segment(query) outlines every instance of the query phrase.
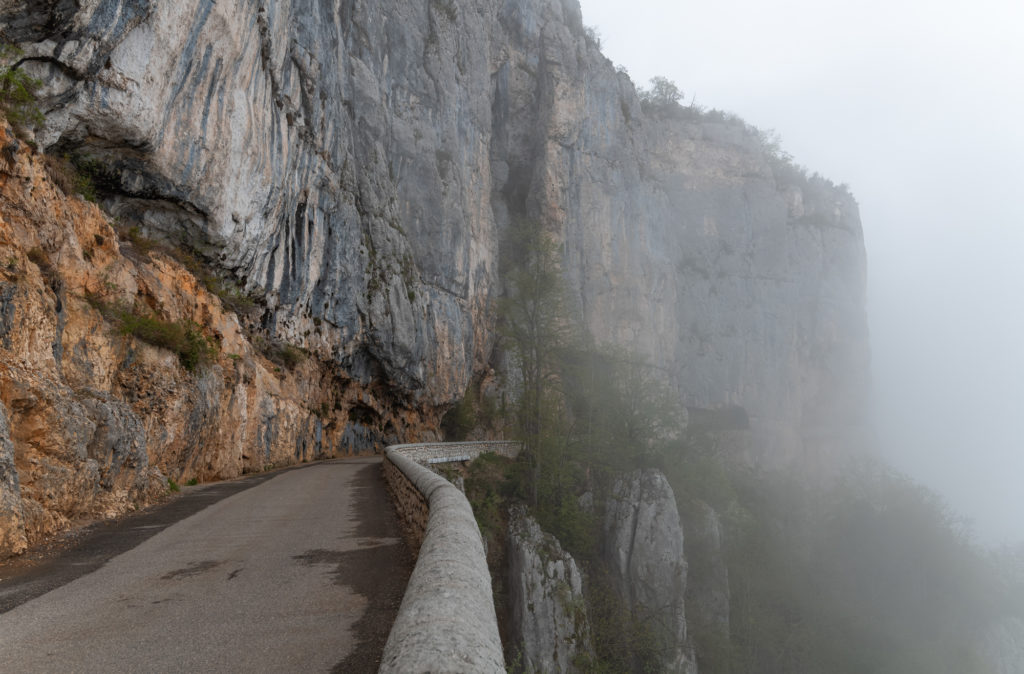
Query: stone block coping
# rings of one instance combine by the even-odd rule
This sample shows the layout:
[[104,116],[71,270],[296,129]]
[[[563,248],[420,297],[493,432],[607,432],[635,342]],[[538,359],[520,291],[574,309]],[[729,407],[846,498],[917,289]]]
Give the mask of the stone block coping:
[[422,464],[430,464],[471,460],[483,453],[494,453],[512,458],[517,456],[522,445],[515,441],[466,441],[464,442],[432,443],[421,443],[393,445],[389,447]]
[[[519,444],[512,442],[468,442],[464,443],[431,443],[389,446],[385,451],[385,474],[394,493],[408,495],[414,489],[416,498],[399,498],[399,510],[428,508],[418,557],[397,616],[386,643],[379,672],[386,674],[414,674],[430,672],[496,674],[506,672],[494,606],[490,576],[480,533],[470,505],[464,494],[447,480],[429,469],[425,464],[470,460],[482,453],[493,451],[508,456],[518,455]],[[423,522],[423,513],[400,513],[404,518],[416,522]]]

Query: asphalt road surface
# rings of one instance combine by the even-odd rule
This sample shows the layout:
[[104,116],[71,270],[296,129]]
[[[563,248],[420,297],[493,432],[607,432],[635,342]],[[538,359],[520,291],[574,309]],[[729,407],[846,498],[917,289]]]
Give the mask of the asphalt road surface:
[[[86,542],[31,572],[0,580],[0,629],[0,672],[329,672],[374,672],[412,568],[411,556],[401,538],[394,510],[386,497],[378,458],[365,458],[315,464],[247,484],[245,480],[187,490],[177,507],[179,520],[171,524],[160,511],[121,523],[121,530],[106,531],[107,543]],[[102,549],[134,535],[144,541],[105,562]]]

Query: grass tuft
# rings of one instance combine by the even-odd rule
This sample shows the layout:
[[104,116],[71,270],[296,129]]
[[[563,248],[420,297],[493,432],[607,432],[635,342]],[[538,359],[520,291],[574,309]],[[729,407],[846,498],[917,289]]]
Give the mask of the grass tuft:
[[276,365],[289,370],[293,370],[306,360],[309,356],[307,351],[297,346],[277,340],[269,340],[257,336],[254,340],[254,345],[266,358]]
[[151,315],[146,315],[124,306],[109,303],[94,295],[85,297],[93,307],[99,310],[104,317],[116,325],[122,334],[129,335],[152,345],[169,350],[177,354],[182,365],[187,371],[194,371],[215,361],[219,350],[215,341],[203,335],[199,326],[191,321],[166,321]]

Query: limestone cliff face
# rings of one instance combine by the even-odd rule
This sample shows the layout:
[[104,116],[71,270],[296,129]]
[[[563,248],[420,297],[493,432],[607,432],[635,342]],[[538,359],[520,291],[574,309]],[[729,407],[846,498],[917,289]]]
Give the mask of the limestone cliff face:
[[684,537],[674,493],[664,474],[654,469],[643,469],[624,476],[616,482],[606,507],[604,531],[604,557],[618,585],[619,592],[634,615],[639,617],[643,624],[653,626],[661,655],[660,671],[687,674],[696,673],[696,664],[687,624],[684,601],[687,583],[687,561],[684,552]]
[[107,205],[112,213],[174,238],[183,235],[268,298],[267,324],[276,334],[316,351],[364,382],[386,378],[392,388],[425,405],[459,398],[475,364],[486,362],[496,245],[489,166],[491,127],[491,32],[500,28],[490,2],[252,2],[248,0],[89,0],[75,4],[54,2],[25,16],[20,4],[1,15],[48,87],[53,108],[39,142],[46,147],[77,148],[102,162],[113,193]]
[[[810,464],[837,455],[830,430],[858,422],[867,350],[863,310],[864,252],[856,205],[847,192],[793,170],[741,123],[693,113],[656,114],[642,110],[633,84],[587,39],[576,0],[281,1],[247,0],[5,0],[0,3],[0,30],[23,50],[21,67],[45,81],[42,102],[48,120],[35,139],[43,150],[82,157],[100,188],[105,212],[144,235],[187,244],[240,281],[265,304],[249,331],[168,259],[125,259],[98,210],[55,197],[41,214],[38,167],[19,153],[5,178],[12,224],[26,208],[48,226],[11,225],[12,266],[3,292],[8,414],[16,476],[0,445],[0,482],[7,494],[19,492],[26,531],[52,530],[97,507],[91,488],[116,511],[140,500],[156,473],[216,477],[301,456],[370,450],[392,440],[428,439],[440,415],[488,365],[494,341],[494,298],[500,290],[496,260],[501,233],[519,217],[538,219],[563,242],[564,267],[585,321],[598,340],[634,348],[661,367],[689,407],[742,406],[751,422],[750,447],[768,462]],[[100,316],[74,297],[107,288],[120,300],[142,301],[169,319],[193,319],[238,357],[199,377],[184,373],[167,353],[106,336]],[[252,353],[250,332],[305,348],[313,357],[298,372],[278,374]],[[49,282],[27,253],[37,246],[49,255],[59,280]],[[70,502],[48,480],[85,485]]]
[[5,32],[25,49],[27,67],[48,81],[48,120],[41,145],[88,154],[103,164],[110,212],[170,238],[185,237],[268,299],[264,325],[276,335],[308,348],[358,382],[378,381],[413,407],[444,406],[460,396],[472,374],[485,368],[493,341],[491,300],[498,289],[495,259],[501,231],[519,216],[539,219],[564,241],[564,264],[586,322],[599,341],[632,347],[663,367],[687,404],[697,408],[740,406],[748,412],[758,453],[770,461],[809,463],[839,452],[828,430],[858,423],[867,353],[863,310],[864,252],[856,204],[847,192],[793,170],[741,123],[699,114],[656,115],[642,110],[633,85],[586,37],[576,0],[431,0],[427,2],[180,0],[108,0],[8,2],[0,6]]
[[697,501],[691,504],[686,515],[681,514],[687,537],[686,556],[688,570],[685,602],[688,630],[695,642],[706,641],[723,644],[728,643],[730,638],[731,596],[728,565],[725,554],[725,532],[718,513],[705,503]]
[[[616,74],[594,46],[574,36],[565,26],[552,21],[533,25],[536,33],[522,41],[541,45],[535,62],[526,46],[497,71],[496,109],[506,111],[509,136],[530,141],[509,142],[509,147],[531,147],[528,156],[512,154],[506,193],[524,184],[522,209],[562,233],[566,266],[585,321],[598,341],[634,348],[663,369],[688,406],[699,408],[742,407],[748,413],[759,457],[775,464],[818,461],[822,453],[838,454],[831,431],[858,425],[868,362],[864,308],[865,256],[857,206],[849,193],[820,178],[808,178],[776,154],[760,133],[725,115],[705,115],[681,108],[644,113],[626,75]],[[536,66],[536,77],[523,74]]]
[[27,546],[20,497],[20,484],[14,461],[14,449],[10,439],[10,428],[5,410],[0,407],[0,558],[13,554],[23,553]]
[[[38,155],[0,126],[0,292],[0,560],[81,521],[128,512],[167,493],[169,477],[180,482],[228,478],[278,465],[372,449],[369,427],[385,421],[392,437],[414,437],[435,426],[438,420],[411,410],[400,414],[386,410],[387,391],[351,384],[331,364],[307,357],[290,370],[269,361],[237,319],[195,276],[166,254],[122,241],[101,209],[56,188]],[[110,314],[112,309],[153,318],[159,326],[188,325],[218,347],[214,360],[190,373],[174,352],[128,334]]]
[[508,570],[512,637],[519,656],[522,671],[542,673],[565,673],[582,671],[577,664],[593,656],[589,624],[583,592],[582,574],[573,558],[552,535],[545,534],[523,506],[514,506],[509,516]]

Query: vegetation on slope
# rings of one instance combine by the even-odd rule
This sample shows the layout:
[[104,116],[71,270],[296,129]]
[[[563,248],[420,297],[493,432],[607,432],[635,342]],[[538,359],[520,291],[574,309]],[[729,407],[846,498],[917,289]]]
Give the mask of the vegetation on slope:
[[110,303],[95,295],[91,295],[86,298],[106,319],[114,324],[122,334],[132,336],[149,344],[169,350],[177,355],[182,366],[190,372],[215,362],[219,351],[216,341],[204,335],[199,325],[191,321],[167,321],[123,303]]
[[[936,495],[879,465],[866,461],[835,484],[813,486],[778,473],[765,473],[726,459],[710,436],[691,436],[680,453],[666,460],[665,469],[674,486],[684,521],[692,520],[697,502],[709,502],[722,517],[730,590],[730,637],[723,644],[715,633],[695,633],[699,671],[713,673],[892,673],[943,672],[964,674],[989,671],[976,649],[981,631],[1004,616],[1024,614],[1024,588],[1000,579],[988,557],[972,544],[966,530]],[[710,553],[695,546],[699,539],[686,539],[692,584],[707,581],[701,563]]]
[[[519,385],[511,420],[526,448],[518,461],[483,457],[470,467],[465,484],[492,556],[499,612],[505,600],[503,571],[504,511],[511,499],[526,502],[544,530],[554,534],[585,570],[587,601],[596,651],[593,662],[580,663],[585,671],[651,671],[665,637],[630,612],[609,581],[599,554],[603,500],[616,476],[638,467],[657,466],[670,478],[686,527],[692,526],[706,502],[720,515],[725,546],[719,561],[699,536],[686,536],[691,585],[709,582],[714,564],[726,564],[730,589],[728,631],[707,628],[698,602],[687,606],[700,672],[733,674],[983,672],[985,666],[975,649],[981,630],[1004,615],[1024,615],[1024,590],[1002,580],[936,495],[869,461],[827,486],[812,486],[778,472],[768,473],[745,464],[728,451],[729,434],[712,428],[682,428],[679,401],[641,359],[622,352],[601,351],[590,344],[572,318],[574,313],[560,278],[556,246],[536,224],[521,225],[504,247],[503,274],[508,292],[501,305],[502,333]],[[476,402],[460,408],[453,422],[463,429],[471,425]]]
[[44,119],[37,102],[37,93],[42,84],[40,80],[29,75],[21,68],[21,60],[22,52],[18,48],[8,44],[0,43],[0,111],[21,138],[26,138],[29,131],[41,125]]
[[837,190],[850,197],[849,189],[846,184],[835,185],[832,181],[794,162],[793,157],[783,149],[781,137],[775,130],[758,128],[733,113],[700,105],[695,100],[686,105],[684,93],[672,80],[659,76],[651,79],[647,88],[641,87],[637,91],[641,108],[645,114],[657,119],[685,121],[703,124],[720,125],[739,130],[768,159],[775,182],[781,186],[792,185],[813,192],[824,188],[830,192]]

